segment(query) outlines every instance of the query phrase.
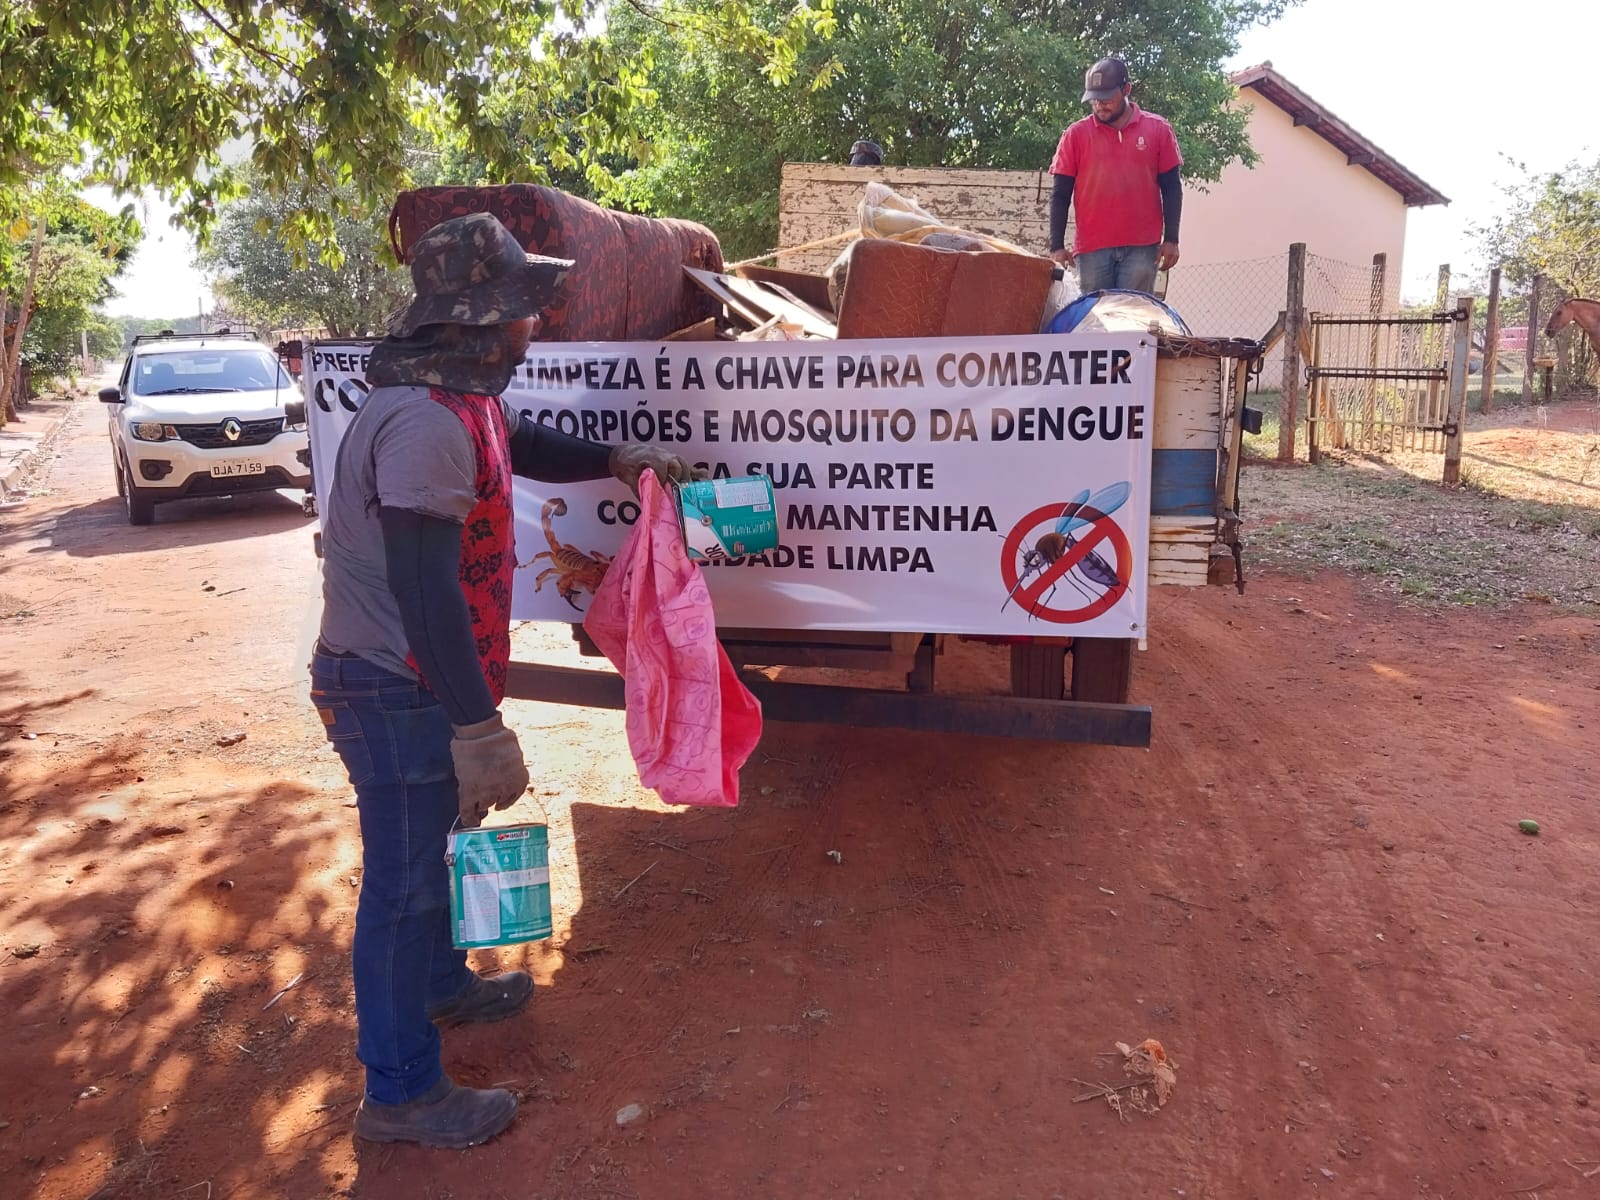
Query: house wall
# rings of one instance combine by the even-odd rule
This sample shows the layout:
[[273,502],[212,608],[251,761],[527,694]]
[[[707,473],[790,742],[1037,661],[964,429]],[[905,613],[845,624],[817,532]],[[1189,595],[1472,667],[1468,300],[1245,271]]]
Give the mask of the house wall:
[[1400,195],[1361,166],[1349,166],[1345,154],[1306,127],[1296,127],[1290,115],[1247,89],[1237,102],[1252,109],[1249,134],[1260,160],[1253,169],[1234,162],[1204,191],[1194,184],[1186,188],[1182,230],[1182,262],[1171,274],[1167,297],[1199,333],[1260,336],[1284,306],[1289,244],[1305,242],[1309,253],[1306,306],[1314,311],[1365,310],[1368,306],[1373,255],[1386,253],[1384,308],[1398,307],[1407,208]]

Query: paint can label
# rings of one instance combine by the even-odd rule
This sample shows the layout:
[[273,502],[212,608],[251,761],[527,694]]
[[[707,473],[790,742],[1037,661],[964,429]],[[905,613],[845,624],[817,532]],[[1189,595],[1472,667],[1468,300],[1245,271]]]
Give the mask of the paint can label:
[[697,563],[762,553],[778,547],[778,527],[773,489],[770,479],[762,474],[691,482],[675,485],[675,496],[689,558]]
[[444,860],[450,873],[452,938],[455,947],[464,949],[515,944],[551,937],[552,929],[547,827],[541,823],[451,831]]

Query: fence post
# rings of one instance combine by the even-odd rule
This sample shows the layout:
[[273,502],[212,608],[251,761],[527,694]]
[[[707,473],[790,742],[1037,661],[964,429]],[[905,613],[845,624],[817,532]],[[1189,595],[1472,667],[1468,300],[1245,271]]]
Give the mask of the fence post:
[[1466,393],[1475,297],[1465,296],[1460,298],[1457,312],[1463,314],[1454,327],[1455,336],[1450,373],[1450,389],[1447,406],[1445,454],[1443,483],[1453,486],[1459,484],[1464,435]]
[[[1548,340],[1551,344],[1555,356],[1554,379],[1560,381],[1564,389],[1568,381],[1571,341],[1569,332],[1563,331]],[[1546,298],[1549,312],[1553,314],[1569,295],[1564,286],[1556,282]],[[1548,402],[1550,398],[1547,374],[1541,382],[1541,402]]]
[[[1374,322],[1369,333],[1369,368],[1371,372],[1363,390],[1363,415],[1369,429],[1375,419],[1380,327]],[[1380,252],[1373,256],[1368,312],[1375,322],[1382,315],[1386,296],[1386,272],[1387,254]]]
[[1294,460],[1299,407],[1302,366],[1300,343],[1303,325],[1306,261],[1306,243],[1293,243],[1289,249],[1283,368],[1280,399],[1279,461]]
[[1533,279],[1529,297],[1522,402],[1524,406],[1532,404],[1535,382],[1535,369],[1533,362],[1536,355],[1541,287],[1543,282],[1543,274],[1536,274]]
[[[1322,455],[1320,446],[1321,424],[1327,393],[1327,382],[1319,376],[1311,380],[1306,399],[1307,408],[1308,460],[1313,465],[1320,464]],[[1322,339],[1324,327],[1313,322],[1311,326],[1311,364],[1314,369],[1323,361]]]
[[1499,332],[1499,307],[1501,276],[1501,267],[1494,267],[1490,274],[1488,302],[1483,357],[1481,368],[1481,411],[1486,414],[1493,411]]
[[1450,264],[1440,264],[1438,272],[1438,280],[1436,297],[1435,312],[1441,312],[1446,311],[1445,307],[1448,301],[1451,278]]

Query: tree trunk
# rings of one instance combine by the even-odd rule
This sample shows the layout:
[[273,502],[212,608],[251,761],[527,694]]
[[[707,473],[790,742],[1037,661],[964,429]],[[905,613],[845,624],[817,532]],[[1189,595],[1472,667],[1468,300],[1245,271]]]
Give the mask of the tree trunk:
[[0,429],[4,428],[6,423],[5,410],[6,388],[4,376],[4,365],[8,357],[5,320],[9,307],[9,290],[0,287]]
[[21,346],[31,315],[35,283],[46,226],[45,218],[41,216],[35,222],[29,269],[18,313],[18,318],[9,347],[4,345],[3,326],[3,312],[0,312],[0,376],[0,429],[9,421],[17,420],[16,401],[20,386],[19,363]]

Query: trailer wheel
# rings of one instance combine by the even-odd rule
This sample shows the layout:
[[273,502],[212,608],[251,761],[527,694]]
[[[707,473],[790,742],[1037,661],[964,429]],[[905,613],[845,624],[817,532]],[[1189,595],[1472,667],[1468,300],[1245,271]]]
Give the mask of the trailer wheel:
[[1065,665],[1066,645],[1057,643],[1031,642],[1011,645],[1011,694],[1016,697],[1062,700],[1065,693]]
[[1134,642],[1129,639],[1107,638],[1076,638],[1072,647],[1072,699],[1078,701],[1124,704],[1128,702],[1131,686]]

